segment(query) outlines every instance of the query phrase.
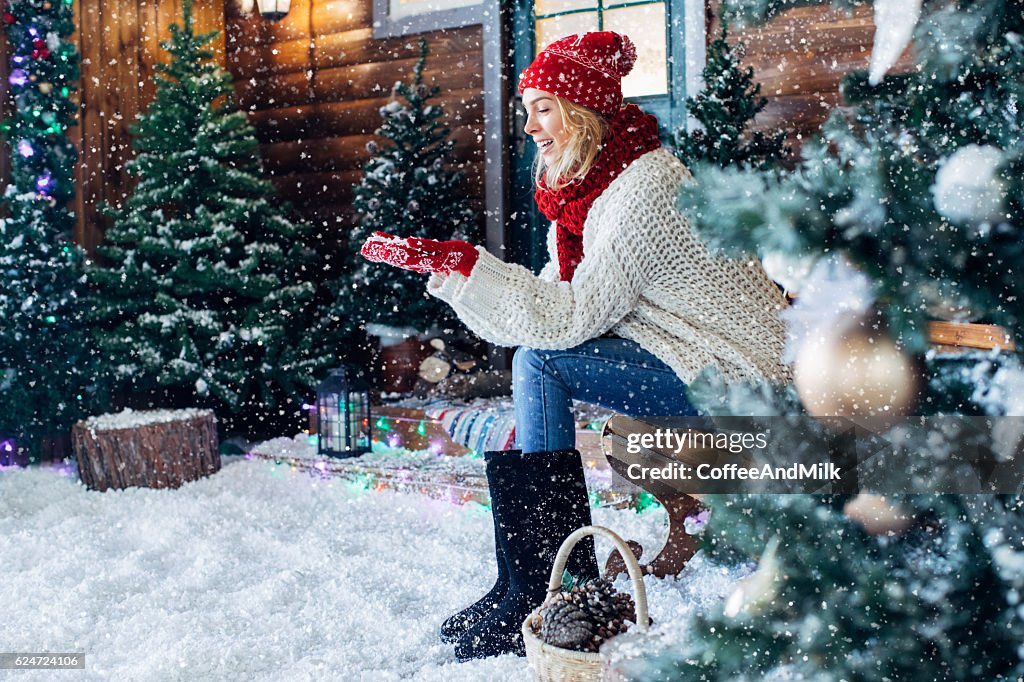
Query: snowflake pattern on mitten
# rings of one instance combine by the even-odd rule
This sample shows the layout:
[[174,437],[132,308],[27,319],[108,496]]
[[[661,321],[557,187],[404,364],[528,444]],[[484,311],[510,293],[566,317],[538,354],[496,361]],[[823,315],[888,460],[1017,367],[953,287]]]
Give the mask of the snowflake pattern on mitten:
[[362,256],[368,260],[382,263],[421,273],[436,273],[449,274],[454,271],[468,276],[475,262],[476,250],[472,245],[459,240],[439,241],[427,239],[397,237],[381,232],[376,232],[366,240],[361,249]]

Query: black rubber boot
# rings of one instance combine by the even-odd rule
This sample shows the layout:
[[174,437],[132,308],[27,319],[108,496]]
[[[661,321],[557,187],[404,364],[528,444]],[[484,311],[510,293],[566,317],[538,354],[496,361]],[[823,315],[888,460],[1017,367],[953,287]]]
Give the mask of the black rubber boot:
[[[474,625],[497,608],[507,592],[509,584],[509,574],[502,545],[499,540],[500,534],[496,513],[491,513],[494,521],[495,550],[498,575],[496,582],[489,592],[472,605],[447,619],[442,625],[440,631],[440,639],[446,643],[454,643]],[[507,456],[518,456],[522,451],[491,451],[485,453],[485,460],[489,469],[492,461]],[[501,506],[501,494],[505,491],[492,488],[489,492],[492,510]]]
[[[509,589],[497,608],[469,629],[458,641],[455,649],[456,657],[462,661],[511,653],[525,655],[521,626],[527,615],[543,601],[555,556],[564,539],[575,530],[591,523],[590,507],[580,455],[575,449],[497,457],[488,462],[487,474],[498,541],[501,545],[509,574]],[[598,570],[592,537],[577,543],[566,569],[575,576],[598,577]]]

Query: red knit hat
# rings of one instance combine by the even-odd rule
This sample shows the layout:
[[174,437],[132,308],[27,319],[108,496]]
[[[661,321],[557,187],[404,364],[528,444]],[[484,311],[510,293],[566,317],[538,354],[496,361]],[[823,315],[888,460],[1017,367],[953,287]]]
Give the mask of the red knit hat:
[[548,92],[611,117],[619,110],[622,100],[621,79],[631,71],[636,60],[636,49],[628,37],[608,31],[572,35],[558,40],[547,46],[521,74],[518,88],[521,94],[526,88],[534,88]]

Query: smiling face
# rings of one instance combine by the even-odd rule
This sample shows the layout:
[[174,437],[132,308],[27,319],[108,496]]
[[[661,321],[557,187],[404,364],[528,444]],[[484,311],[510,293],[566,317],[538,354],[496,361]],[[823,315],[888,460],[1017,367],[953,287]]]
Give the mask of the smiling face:
[[527,116],[524,130],[535,142],[546,165],[552,166],[565,150],[569,142],[570,132],[566,127],[563,119],[562,112],[554,94],[532,88],[528,88],[523,91],[523,102]]

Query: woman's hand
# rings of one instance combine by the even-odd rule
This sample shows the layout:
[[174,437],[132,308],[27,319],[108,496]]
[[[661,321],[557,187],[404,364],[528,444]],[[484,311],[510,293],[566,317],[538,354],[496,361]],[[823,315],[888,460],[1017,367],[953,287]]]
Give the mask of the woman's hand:
[[387,264],[416,272],[449,274],[454,271],[469,277],[478,256],[477,249],[467,242],[459,240],[439,241],[412,237],[406,238],[396,237],[383,232],[374,232],[361,247],[361,255],[368,260]]

